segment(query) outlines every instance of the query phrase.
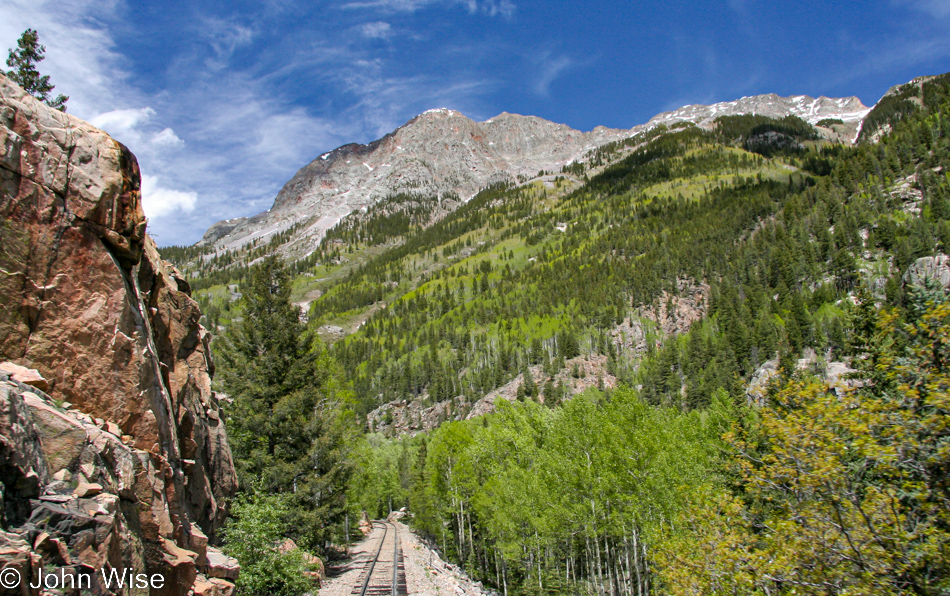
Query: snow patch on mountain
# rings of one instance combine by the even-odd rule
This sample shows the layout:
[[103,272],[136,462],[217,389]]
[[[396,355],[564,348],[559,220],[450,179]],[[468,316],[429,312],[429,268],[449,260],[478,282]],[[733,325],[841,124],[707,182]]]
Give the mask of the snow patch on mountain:
[[775,94],[742,97],[737,100],[707,105],[696,104],[682,107],[676,110],[659,114],[650,120],[648,124],[663,124],[670,125],[680,122],[690,122],[705,128],[711,128],[716,118],[729,115],[749,114],[780,118],[790,115],[798,116],[813,125],[824,119],[839,119],[845,122],[860,122],[871,110],[856,97],[838,98],[799,96],[781,97]]

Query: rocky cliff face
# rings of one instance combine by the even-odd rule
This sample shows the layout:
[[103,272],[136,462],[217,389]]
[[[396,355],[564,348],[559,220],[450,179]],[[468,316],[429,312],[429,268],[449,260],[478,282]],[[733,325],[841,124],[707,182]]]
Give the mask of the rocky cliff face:
[[224,501],[236,491],[236,478],[219,408],[210,384],[213,371],[208,335],[198,323],[200,313],[186,282],[169,264],[161,261],[153,241],[146,235],[137,162],[124,146],[82,120],[45,107],[0,75],[0,360],[35,369],[45,381],[23,385],[7,375],[0,376],[0,460],[3,508],[0,524],[0,567],[15,559],[27,577],[43,565],[64,566],[79,574],[110,567],[166,576],[165,587],[151,593],[186,594],[195,585],[206,593],[230,591],[228,582],[211,582],[198,573],[233,577],[234,569],[222,570],[221,557],[206,545],[226,516]]

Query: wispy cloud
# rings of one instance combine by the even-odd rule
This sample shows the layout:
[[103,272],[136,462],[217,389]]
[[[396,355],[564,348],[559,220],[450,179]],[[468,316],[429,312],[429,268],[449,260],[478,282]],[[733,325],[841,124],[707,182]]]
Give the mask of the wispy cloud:
[[508,0],[486,0],[481,3],[480,6],[481,11],[492,17],[499,15],[510,19],[514,14],[516,10],[516,5]]
[[[117,49],[139,33],[137,21],[128,18],[130,8],[118,0],[3,0],[0,4],[0,50],[12,46],[25,28],[36,28],[48,50],[41,69],[63,93],[70,95],[69,111],[104,129],[136,153],[143,175],[143,201],[151,233],[162,244],[193,243],[214,221],[262,212],[270,207],[282,184],[313,157],[350,141],[368,142],[387,133],[426,108],[448,106],[475,117],[484,116],[480,100],[499,85],[491,75],[462,68],[433,71],[408,69],[387,51],[375,52],[380,39],[417,42],[411,35],[398,35],[390,20],[352,12],[344,28],[315,30],[310,26],[275,28],[266,18],[296,19],[310,10],[298,3],[226,18],[181,15],[182,39],[168,43],[169,54],[153,60],[148,76]],[[427,5],[461,8],[486,17],[511,16],[515,5],[501,0],[383,0],[363,3],[383,11],[411,12]],[[449,41],[439,45],[444,51],[470,55]]]
[[950,0],[897,0],[898,4],[903,5],[908,5],[913,8],[934,17],[941,19],[950,19]]
[[[886,44],[883,48],[879,45],[866,46],[864,50],[866,54],[864,60],[848,69],[842,76],[842,81],[852,81],[871,74],[896,70],[904,70],[942,58],[950,57],[950,42],[939,36],[932,37],[895,39],[892,43]],[[940,74],[937,72],[918,72],[917,75]],[[895,83],[902,83],[907,81],[895,81]]]
[[255,33],[251,27],[242,24],[235,19],[224,19],[212,17],[201,18],[200,30],[214,52],[214,56],[206,59],[206,65],[213,70],[219,70],[227,67],[232,56],[237,48],[247,45],[253,40]]
[[334,74],[336,85],[358,99],[341,114],[341,120],[359,120],[371,139],[379,138],[405,122],[407,114],[415,115],[427,109],[439,107],[449,107],[474,117],[481,116],[478,104],[479,99],[494,88],[497,82],[485,77],[474,77],[462,72],[446,77],[421,74],[406,76],[388,75],[386,67],[380,59],[358,60],[350,67],[341,69]]
[[[892,4],[901,9],[898,17],[891,20],[891,31],[881,37],[868,39],[860,36],[840,35],[839,42],[847,51],[858,58],[843,68],[836,78],[839,84],[845,84],[882,73],[905,72],[908,80],[914,76],[937,74],[946,70],[945,64],[950,55],[950,39],[946,33],[950,20],[950,0],[892,0]],[[879,96],[861,97],[868,106],[878,101]],[[891,80],[889,85],[903,83],[907,80]]]
[[47,48],[46,59],[40,66],[42,72],[49,75],[57,91],[71,96],[67,109],[86,118],[115,107],[115,99],[122,90],[124,78],[123,69],[125,60],[116,50],[115,45],[103,22],[112,18],[117,8],[116,2],[89,0],[64,0],[58,3],[47,0],[4,0],[0,5],[0,49],[13,46],[20,35],[27,27],[39,31],[41,43]]
[[545,52],[537,59],[538,67],[538,76],[534,86],[534,90],[538,95],[545,96],[549,94],[551,84],[566,71],[576,65],[576,61],[565,55],[554,55],[550,52]]
[[516,5],[509,0],[359,0],[345,4],[340,8],[351,9],[373,9],[389,13],[406,12],[414,12],[427,7],[440,5],[446,7],[461,6],[467,9],[472,14],[481,13],[491,17],[500,16],[509,18],[513,16],[516,10]]

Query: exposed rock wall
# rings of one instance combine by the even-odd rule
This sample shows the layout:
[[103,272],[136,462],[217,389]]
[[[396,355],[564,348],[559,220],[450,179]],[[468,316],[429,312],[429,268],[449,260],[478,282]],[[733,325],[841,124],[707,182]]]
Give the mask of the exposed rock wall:
[[[210,384],[213,371],[208,335],[198,323],[200,312],[182,276],[160,258],[153,241],[145,233],[146,222],[140,202],[140,175],[135,157],[123,145],[81,119],[45,107],[0,74],[0,359],[37,370],[48,382],[47,395],[34,388],[6,389],[4,434],[0,438],[0,464],[3,468],[4,536],[17,534],[37,555],[37,531],[63,541],[66,556],[83,562],[83,553],[93,547],[65,522],[55,529],[37,526],[34,512],[70,501],[42,500],[44,493],[73,495],[83,484],[98,484],[113,508],[107,561],[177,578],[163,593],[187,594],[198,568],[206,565],[205,546],[226,517],[224,502],[236,490],[236,478],[218,405]],[[78,500],[66,515],[72,516],[83,507]],[[21,429],[8,436],[6,429]]]
[[[841,396],[846,392],[861,386],[861,380],[851,379],[850,375],[857,372],[850,367],[850,362],[834,361],[826,361],[830,356],[830,352],[821,359],[812,349],[806,349],[802,358],[798,359],[795,364],[797,370],[809,374],[813,374],[824,380],[837,395]],[[757,406],[765,406],[768,401],[769,384],[779,376],[780,359],[776,358],[764,362],[755,372],[746,389],[746,397],[749,404]]]

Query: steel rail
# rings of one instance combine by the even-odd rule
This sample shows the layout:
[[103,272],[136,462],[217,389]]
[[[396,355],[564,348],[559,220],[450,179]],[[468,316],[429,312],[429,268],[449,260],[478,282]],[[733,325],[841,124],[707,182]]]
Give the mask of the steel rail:
[[393,566],[392,587],[392,596],[398,596],[398,555],[399,551],[398,536],[398,530],[394,523],[393,526],[394,549],[393,556],[393,561],[392,568]]
[[383,522],[384,533],[380,541],[380,544],[375,555],[368,568],[364,584],[360,592],[360,596],[365,596],[370,584],[375,566],[382,549],[388,530],[387,525]]

